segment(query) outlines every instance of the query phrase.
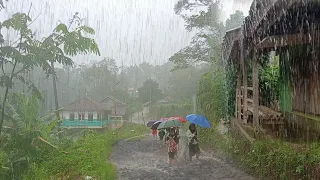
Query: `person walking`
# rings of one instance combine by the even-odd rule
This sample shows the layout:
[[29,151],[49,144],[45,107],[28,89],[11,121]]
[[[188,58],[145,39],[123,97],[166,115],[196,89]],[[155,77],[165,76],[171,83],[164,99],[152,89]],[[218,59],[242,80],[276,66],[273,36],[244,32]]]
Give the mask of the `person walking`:
[[188,142],[189,150],[189,158],[190,162],[192,161],[192,157],[195,155],[196,155],[196,159],[199,159],[200,152],[200,148],[198,142],[197,136],[197,132],[195,124],[191,123],[189,126],[189,129],[187,131]]
[[165,135],[165,132],[162,128],[158,133],[160,141],[162,141],[163,140]]
[[157,130],[156,129],[152,129],[153,140],[156,140],[157,138]]
[[177,138],[176,138],[174,129],[173,128],[171,129],[170,130],[168,137],[167,135],[166,142],[168,146],[169,163],[170,167],[171,166],[174,160],[174,156],[176,155],[178,151],[177,146],[177,141],[176,143]]

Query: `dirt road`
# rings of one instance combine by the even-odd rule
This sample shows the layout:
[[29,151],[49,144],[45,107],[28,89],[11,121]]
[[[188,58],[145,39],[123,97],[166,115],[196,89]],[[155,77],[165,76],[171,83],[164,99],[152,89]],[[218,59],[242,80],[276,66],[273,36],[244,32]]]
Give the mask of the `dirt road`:
[[179,153],[175,163],[170,168],[168,165],[168,155],[166,150],[166,146],[163,141],[156,140],[152,140],[151,136],[147,136],[144,138],[128,140],[119,142],[114,148],[112,156],[112,161],[118,166],[118,178],[121,180],[218,180],[253,180],[253,178],[246,174],[234,168],[230,165],[210,155],[201,154],[199,161],[195,160],[190,163],[186,157],[189,149],[185,146],[181,146],[184,142],[183,137],[181,140]]

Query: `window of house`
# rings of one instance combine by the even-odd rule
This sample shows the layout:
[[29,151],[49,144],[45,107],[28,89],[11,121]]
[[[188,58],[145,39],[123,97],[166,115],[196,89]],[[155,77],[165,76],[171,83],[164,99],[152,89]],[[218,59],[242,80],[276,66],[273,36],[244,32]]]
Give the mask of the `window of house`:
[[75,114],[74,113],[70,113],[69,119],[72,121],[74,120],[75,116]]
[[93,120],[93,114],[94,113],[90,112],[88,114],[88,120],[91,121]]
[[84,120],[85,118],[85,113],[83,112],[78,112],[78,119],[80,120]]
[[98,113],[97,115],[97,119],[100,120],[102,120],[102,113]]

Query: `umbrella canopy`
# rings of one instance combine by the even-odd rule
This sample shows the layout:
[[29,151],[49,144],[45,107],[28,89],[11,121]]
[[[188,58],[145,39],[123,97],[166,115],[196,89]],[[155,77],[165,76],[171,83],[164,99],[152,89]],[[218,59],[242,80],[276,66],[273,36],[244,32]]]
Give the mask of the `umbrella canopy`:
[[173,127],[183,126],[183,122],[182,124],[179,120],[169,120],[165,121],[159,124],[160,125],[156,128],[159,129],[163,129]]
[[158,121],[154,122],[154,123],[151,127],[151,129],[157,129],[158,126],[160,126],[158,125],[162,123],[162,121]]
[[174,117],[170,117],[169,120],[178,120],[183,123],[186,123],[188,121],[182,117],[176,116],[172,116]]
[[149,121],[146,125],[147,127],[151,127],[156,121],[157,123],[157,120],[153,120]]
[[203,116],[196,114],[190,114],[185,118],[190,122],[200,126],[201,127],[206,128],[210,128],[212,127],[211,124],[207,118]]
[[160,118],[160,121],[165,121],[169,119],[170,118]]

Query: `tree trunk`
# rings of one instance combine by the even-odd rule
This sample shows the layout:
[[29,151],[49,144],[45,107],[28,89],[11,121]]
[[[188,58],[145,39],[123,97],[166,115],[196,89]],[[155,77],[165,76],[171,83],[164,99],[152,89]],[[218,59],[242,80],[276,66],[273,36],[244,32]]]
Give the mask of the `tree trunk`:
[[[7,97],[9,92],[9,88],[7,85],[6,89],[5,94],[2,105],[1,117],[0,124],[0,135],[1,135],[4,118],[5,112],[5,107],[7,99]],[[10,80],[12,84],[13,82],[13,78],[15,69],[17,65],[17,61],[15,61],[14,65],[12,70]]]

